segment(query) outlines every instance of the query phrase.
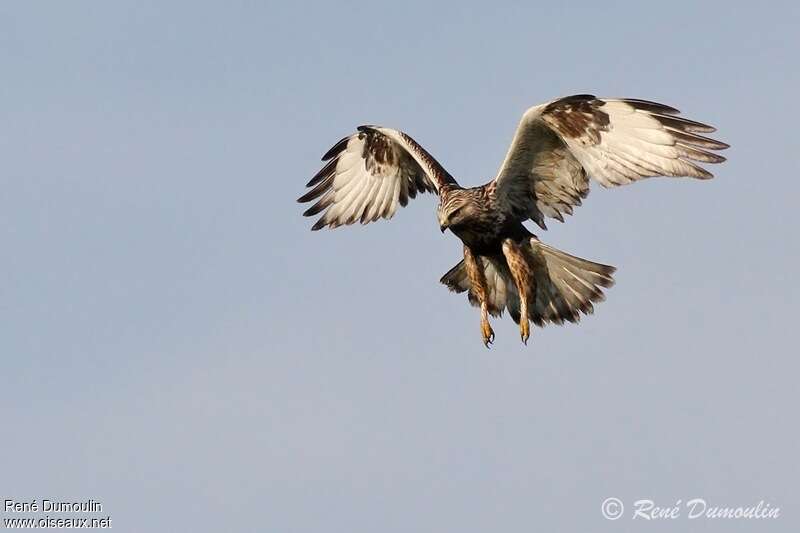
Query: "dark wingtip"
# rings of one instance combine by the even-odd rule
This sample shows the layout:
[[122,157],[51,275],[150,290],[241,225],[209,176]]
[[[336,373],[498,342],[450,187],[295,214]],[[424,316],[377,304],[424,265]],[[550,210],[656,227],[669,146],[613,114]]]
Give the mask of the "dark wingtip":
[[333,199],[329,196],[330,197],[324,197],[315,204],[306,210],[303,214],[303,216],[313,216],[320,213],[328,207],[333,203]]
[[315,197],[316,191],[311,190],[313,191],[309,191],[305,194],[299,198],[297,199],[297,203],[300,204],[304,204],[311,201],[312,200],[318,196],[317,194]]
[[681,116],[675,116],[667,114],[655,113],[651,113],[650,116],[660,122],[663,126],[685,132],[696,133],[696,132],[705,133],[712,133],[716,131],[715,127],[697,121],[691,120]]
[[621,100],[637,109],[650,112],[661,113],[670,115],[679,114],[679,110],[673,107],[660,103],[647,100],[631,98],[625,98]]
[[335,166],[338,164],[336,160],[331,160],[318,172],[311,179],[306,185],[306,187],[312,187],[325,178],[333,174],[335,170]]
[[324,154],[321,159],[323,161],[327,161],[337,155],[341,153],[346,147],[350,139],[350,135],[341,139]]

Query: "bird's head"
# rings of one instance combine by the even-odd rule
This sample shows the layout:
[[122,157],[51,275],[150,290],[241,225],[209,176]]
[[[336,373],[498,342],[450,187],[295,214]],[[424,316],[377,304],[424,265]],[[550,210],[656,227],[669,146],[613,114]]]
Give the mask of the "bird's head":
[[447,192],[442,197],[438,207],[437,213],[440,229],[443,232],[447,229],[462,223],[469,217],[473,209],[473,204],[470,197],[464,189],[456,189]]

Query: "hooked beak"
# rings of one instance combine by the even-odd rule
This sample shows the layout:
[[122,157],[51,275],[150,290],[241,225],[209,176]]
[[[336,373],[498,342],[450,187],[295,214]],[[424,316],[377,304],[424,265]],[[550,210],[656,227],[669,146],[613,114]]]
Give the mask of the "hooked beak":
[[448,227],[448,226],[446,223],[441,223],[440,226],[440,230],[443,234]]

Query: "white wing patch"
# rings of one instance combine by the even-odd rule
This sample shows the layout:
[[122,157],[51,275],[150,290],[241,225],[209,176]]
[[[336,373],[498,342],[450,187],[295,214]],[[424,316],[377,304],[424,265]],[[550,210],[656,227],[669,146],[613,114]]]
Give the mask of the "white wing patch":
[[[654,113],[622,100],[605,100],[598,110],[608,116],[608,125],[599,129],[600,143],[592,142],[590,136],[571,137],[564,134],[562,138],[572,153],[589,175],[606,187],[622,185],[647,177],[658,176],[684,176],[705,179],[713,177],[711,173],[693,162],[718,163],[725,161],[724,157],[708,152],[703,149],[717,150],[727,148],[726,144],[697,135],[698,131],[704,133],[716,131],[712,127],[663,113]],[[546,115],[542,119],[559,132],[559,125]]]
[[543,228],[545,215],[563,221],[563,214],[572,214],[572,208],[580,204],[589,192],[588,176],[607,187],[619,186],[653,176],[690,177],[706,179],[714,176],[699,164],[724,162],[725,158],[708,150],[724,150],[728,144],[700,135],[716,131],[713,127],[678,116],[678,110],[658,103],[633,99],[598,99],[591,95],[575,95],[530,108],[523,116],[495,181],[498,195],[506,210],[519,219],[532,219]]
[[[332,228],[357,222],[364,224],[383,218],[393,218],[398,205],[406,206],[409,197],[414,198],[418,192],[437,192],[436,182],[429,174],[447,175],[430,156],[409,137],[397,131],[386,128],[361,126],[358,132],[340,141],[323,156],[323,161],[329,160],[328,164],[306,185],[313,188],[297,201],[301,202],[318,201],[303,214],[310,217],[324,212],[311,229],[316,230],[326,226]],[[417,160],[424,154],[425,171]]]

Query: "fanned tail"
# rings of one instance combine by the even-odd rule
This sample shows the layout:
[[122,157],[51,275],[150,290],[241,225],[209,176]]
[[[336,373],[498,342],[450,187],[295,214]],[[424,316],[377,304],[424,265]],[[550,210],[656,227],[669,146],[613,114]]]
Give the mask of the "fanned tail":
[[[581,314],[593,314],[594,304],[604,300],[603,288],[611,287],[614,283],[612,276],[616,269],[611,266],[597,263],[568,254],[545,244],[535,237],[519,242],[534,274],[534,280],[529,303],[529,319],[540,327],[550,322],[561,325],[564,321],[579,322]],[[516,323],[520,321],[520,304],[519,293],[503,256],[481,256],[488,288],[488,311],[496,317],[507,309]],[[452,291],[459,293],[467,291],[470,303],[474,306],[480,306],[477,297],[473,294],[463,261],[461,261],[443,276],[440,281]]]
[[602,302],[605,298],[602,288],[611,287],[614,283],[613,274],[616,269],[612,266],[597,263],[571,255],[547,245],[532,237],[529,247],[524,250],[532,257],[535,280],[535,297],[532,303],[530,320],[541,327],[546,321],[562,325],[564,321],[575,322],[580,321],[580,313],[592,314],[594,310],[593,303]]

